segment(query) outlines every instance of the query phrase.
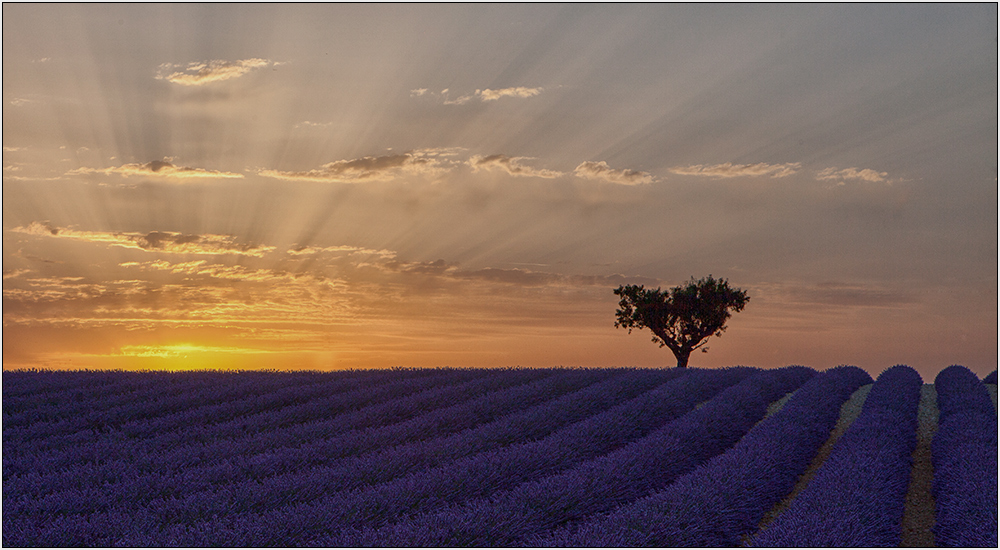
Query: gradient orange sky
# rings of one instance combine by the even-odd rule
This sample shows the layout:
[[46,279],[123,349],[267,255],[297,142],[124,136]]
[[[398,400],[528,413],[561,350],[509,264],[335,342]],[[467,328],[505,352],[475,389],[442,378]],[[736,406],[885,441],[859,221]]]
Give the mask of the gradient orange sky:
[[670,366],[675,358],[643,333],[614,329],[615,286],[632,283],[667,287],[710,274],[748,291],[752,301],[690,362],[697,367],[855,364],[875,374],[902,362],[927,377],[958,363],[983,376],[997,366],[997,4],[925,5],[655,5],[3,4],[3,368],[335,368],[406,366]]

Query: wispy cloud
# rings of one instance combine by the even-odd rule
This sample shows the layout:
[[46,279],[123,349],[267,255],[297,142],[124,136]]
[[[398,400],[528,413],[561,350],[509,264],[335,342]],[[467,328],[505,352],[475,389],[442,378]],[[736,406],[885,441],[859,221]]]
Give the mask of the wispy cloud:
[[308,120],[301,122],[294,125],[293,128],[324,128],[333,125],[333,122],[316,122]]
[[273,61],[257,58],[233,61],[217,60],[194,62],[184,65],[166,63],[161,65],[156,78],[185,86],[199,86],[236,78],[256,69],[277,64]]
[[851,284],[836,282],[823,282],[810,287],[791,287],[788,291],[788,299],[792,302],[812,303],[836,306],[855,307],[890,307],[906,305],[913,303],[915,298],[912,293],[892,289],[875,287],[867,285]]
[[129,345],[121,346],[119,355],[129,357],[154,357],[167,358],[186,357],[190,354],[199,353],[230,354],[249,354],[276,353],[271,350],[255,349],[232,347],[212,346],[185,344],[174,344],[170,345]]
[[575,175],[582,178],[602,180],[612,183],[624,185],[634,185],[647,184],[654,181],[653,176],[648,173],[629,169],[613,169],[604,161],[597,162],[591,161],[586,161],[577,166],[574,171]]
[[227,266],[219,264],[208,264],[205,260],[177,263],[172,263],[162,260],[146,262],[125,262],[118,265],[122,267],[135,268],[143,270],[154,270],[165,271],[176,274],[199,275],[220,279],[260,282],[277,282],[290,280],[294,277],[290,274],[269,269],[252,269],[241,266]]
[[1,277],[5,280],[20,277],[20,276],[31,272],[31,270],[27,269],[4,269]]
[[530,160],[530,157],[511,157],[500,154],[486,156],[474,155],[469,159],[468,163],[476,173],[480,170],[501,170],[512,176],[523,177],[557,178],[564,174],[561,172],[545,169],[534,168],[521,164],[520,161],[525,160]]
[[769,164],[765,163],[747,164],[733,164],[728,162],[723,164],[711,165],[702,165],[702,164],[671,168],[670,171],[678,175],[695,176],[702,176],[720,178],[769,176],[773,178],[785,177],[796,173],[801,167],[801,163]]
[[186,178],[244,178],[242,174],[237,173],[176,166],[169,162],[156,160],[143,164],[131,163],[120,166],[101,169],[83,167],[68,171],[67,175],[93,174],[118,175],[123,177],[138,176],[146,176],[181,179]]
[[837,181],[839,185],[843,185],[846,180],[857,180],[875,183],[892,183],[887,178],[888,172],[880,172],[870,169],[860,169],[853,167],[839,170],[834,167],[830,167],[818,172],[816,178],[819,180],[832,180]]
[[494,101],[504,97],[513,97],[526,98],[538,95],[542,92],[543,88],[511,87],[495,90],[488,89],[482,90],[477,90],[476,95],[483,101]]
[[380,256],[384,258],[393,258],[397,254],[393,251],[384,249],[378,250],[360,247],[345,245],[324,247],[304,246],[294,247],[286,251],[289,254],[295,256],[315,255],[325,253],[371,254]]
[[532,97],[541,94],[544,88],[540,87],[531,88],[522,86],[494,89],[478,89],[471,93],[462,95],[455,98],[451,98],[450,93],[450,89],[444,89],[439,92],[430,91],[426,88],[419,88],[410,90],[410,96],[414,97],[435,96],[440,98],[445,105],[463,105],[475,99],[481,102],[485,102],[496,101],[503,97],[524,98]]
[[236,242],[235,236],[208,234],[199,235],[160,231],[154,231],[146,233],[83,231],[70,228],[56,227],[46,222],[33,222],[27,226],[14,228],[10,231],[28,234],[70,239],[154,252],[203,255],[230,254],[260,257],[270,251],[275,250],[275,246],[254,245]]
[[260,170],[258,174],[267,177],[288,180],[347,183],[371,181],[387,181],[402,175],[438,176],[450,169],[452,162],[441,157],[448,156],[452,153],[441,153],[448,150],[426,149],[399,154],[337,161],[326,164],[317,169],[302,171]]

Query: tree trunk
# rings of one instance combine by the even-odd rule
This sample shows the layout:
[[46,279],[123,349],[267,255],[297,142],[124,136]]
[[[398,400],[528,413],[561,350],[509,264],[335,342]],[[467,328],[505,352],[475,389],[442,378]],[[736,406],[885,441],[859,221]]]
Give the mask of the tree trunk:
[[688,366],[688,362],[691,351],[687,349],[683,349],[679,351],[675,351],[675,355],[677,359],[677,368],[685,368]]

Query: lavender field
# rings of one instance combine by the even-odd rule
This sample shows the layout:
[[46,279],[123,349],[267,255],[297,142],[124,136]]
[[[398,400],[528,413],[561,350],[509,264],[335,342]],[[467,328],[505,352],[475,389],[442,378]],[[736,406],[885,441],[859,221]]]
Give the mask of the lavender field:
[[910,367],[896,365],[874,379],[859,368],[707,369],[403,369],[327,372],[78,372],[6,371],[3,376],[3,546],[91,546],[322,546],[537,546],[952,546],[997,547],[997,440],[996,371],[982,381],[965,367],[951,366],[925,381]]

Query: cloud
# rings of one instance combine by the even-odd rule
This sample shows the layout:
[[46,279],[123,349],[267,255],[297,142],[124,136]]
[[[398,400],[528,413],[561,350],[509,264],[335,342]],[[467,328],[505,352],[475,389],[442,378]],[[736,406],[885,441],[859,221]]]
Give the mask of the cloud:
[[212,346],[185,344],[172,344],[170,345],[125,345],[120,348],[119,355],[129,357],[154,357],[167,358],[186,357],[190,354],[201,353],[226,354],[249,354],[256,355],[266,353],[278,353],[272,350],[231,347]]
[[306,120],[300,123],[295,124],[292,128],[313,127],[317,127],[322,128],[331,126],[334,122],[327,122],[323,123],[319,122],[315,122]]
[[346,252],[350,254],[362,254],[377,255],[386,258],[391,258],[395,257],[396,253],[387,249],[378,250],[346,245],[340,245],[338,246],[324,247],[300,246],[289,249],[287,253],[294,256],[313,255],[329,252]]
[[24,98],[14,98],[9,102],[12,106],[16,107],[20,107],[36,102],[36,100]]
[[176,274],[199,275],[220,279],[261,282],[278,282],[290,280],[294,277],[290,274],[269,269],[251,269],[241,266],[226,266],[218,264],[207,264],[205,260],[200,260],[173,264],[162,260],[146,262],[127,262],[119,264],[120,267],[137,268],[144,270],[152,270],[166,271]]
[[335,161],[309,171],[294,171],[260,170],[258,174],[267,177],[288,180],[345,183],[352,183],[370,181],[387,181],[402,175],[410,175],[437,176],[450,169],[450,161],[443,160],[439,157],[451,155],[440,152],[448,150],[426,149],[408,152],[403,154]]
[[795,173],[801,168],[801,163],[770,164],[764,163],[737,165],[728,162],[723,164],[713,165],[692,165],[684,167],[674,167],[669,170],[675,174],[691,176],[703,176],[719,178],[727,178],[745,176],[770,176],[774,178],[786,177]]
[[2,276],[3,280],[16,278],[32,271],[28,269],[4,269]]
[[165,161],[152,161],[144,164],[132,163],[116,167],[102,169],[86,168],[86,167],[70,170],[66,175],[91,174],[118,175],[123,177],[136,176],[147,176],[182,179],[187,178],[244,178],[242,174],[196,168],[176,166],[164,160]]
[[816,180],[834,180],[839,182],[838,185],[843,185],[845,180],[858,180],[875,183],[890,183],[893,181],[887,180],[888,172],[880,172],[870,169],[858,169],[854,167],[839,170],[834,167],[830,167],[818,172],[816,176]]
[[485,268],[480,270],[468,271],[459,271],[454,274],[454,278],[478,280],[522,286],[543,286],[557,283],[561,280],[562,276],[550,273],[518,269]]
[[527,98],[539,95],[545,89],[541,87],[532,88],[519,86],[494,90],[492,89],[478,89],[473,93],[460,96],[454,99],[449,98],[449,89],[447,88],[438,93],[430,91],[426,88],[419,88],[410,90],[410,97],[437,96],[441,96],[444,105],[463,105],[474,99],[477,99],[482,102],[496,101],[503,97]]
[[489,267],[471,270],[461,268],[459,263],[439,259],[432,261],[410,262],[393,258],[387,261],[378,261],[354,264],[358,267],[372,267],[384,272],[406,275],[419,275],[436,277],[445,280],[479,282],[526,287],[554,286],[575,287],[613,287],[625,284],[641,284],[653,286],[661,284],[661,280],[644,277],[627,277],[620,274],[606,275],[566,275],[558,273],[517,268],[509,269]]
[[265,59],[253,58],[244,60],[232,61],[216,60],[190,63],[186,66],[167,63],[161,66],[156,78],[185,86],[198,86],[231,79],[239,77],[254,69],[278,64]]
[[483,101],[494,101],[504,97],[518,97],[525,98],[534,96],[540,94],[543,89],[541,88],[512,87],[495,90],[486,89],[476,91],[476,95]]
[[523,177],[527,177],[556,178],[562,176],[562,172],[545,169],[538,169],[522,165],[519,161],[524,160],[529,160],[529,157],[510,157],[500,154],[485,156],[475,155],[471,157],[468,163],[472,168],[475,173],[483,169],[488,170],[492,170],[496,169],[504,171],[512,176]]
[[626,169],[615,170],[610,168],[606,162],[602,161],[598,162],[586,161],[577,166],[574,172],[575,175],[582,178],[603,180],[612,183],[624,185],[634,185],[647,184],[654,181],[654,177],[647,173],[634,170]]
[[202,255],[231,254],[260,257],[276,248],[272,246],[243,244],[235,242],[234,236],[209,234],[199,235],[160,231],[153,231],[146,233],[124,232],[97,232],[55,227],[47,222],[33,222],[27,226],[14,228],[10,231],[28,234],[78,240],[147,251],[175,254],[193,254]]
[[833,282],[819,283],[812,287],[793,288],[790,292],[791,301],[839,306],[862,307],[890,307],[914,303],[914,297],[909,293],[899,291]]

